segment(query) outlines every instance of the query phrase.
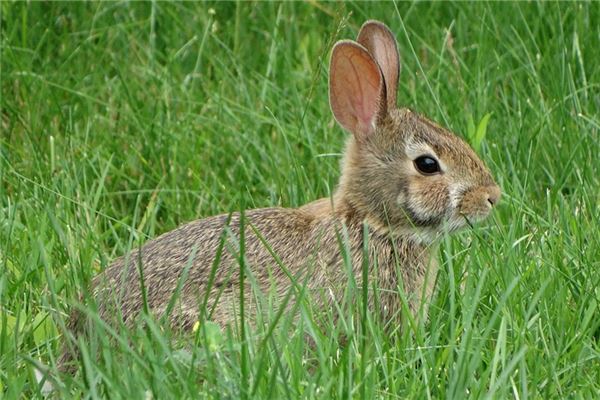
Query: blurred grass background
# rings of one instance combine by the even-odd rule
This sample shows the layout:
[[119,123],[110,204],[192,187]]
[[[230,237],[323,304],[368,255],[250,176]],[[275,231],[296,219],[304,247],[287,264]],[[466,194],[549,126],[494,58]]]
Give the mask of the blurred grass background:
[[429,320],[394,341],[381,334],[370,339],[368,349],[350,345],[341,350],[335,339],[324,337],[317,356],[302,346],[302,333],[251,344],[249,366],[239,368],[239,338],[231,337],[202,356],[218,367],[212,369],[181,357],[164,337],[131,332],[132,346],[114,346],[101,340],[88,345],[103,357],[88,357],[86,367],[64,382],[61,396],[157,398],[253,396],[283,398],[436,398],[443,397],[588,398],[600,395],[599,337],[600,251],[599,227],[600,4],[592,2],[574,3],[318,3],[215,2],[185,3],[147,2],[1,2],[0,267],[0,393],[7,398],[41,396],[31,366],[38,361],[54,366],[62,334],[64,315],[90,279],[135,241],[144,241],[190,220],[246,207],[298,206],[334,191],[345,134],[333,121],[326,98],[329,52],[336,39],[354,38],[365,19],[381,19],[397,34],[402,62],[398,102],[437,121],[473,142],[478,125],[484,137],[478,149],[505,192],[502,203],[489,223],[443,241],[440,251],[443,262]]

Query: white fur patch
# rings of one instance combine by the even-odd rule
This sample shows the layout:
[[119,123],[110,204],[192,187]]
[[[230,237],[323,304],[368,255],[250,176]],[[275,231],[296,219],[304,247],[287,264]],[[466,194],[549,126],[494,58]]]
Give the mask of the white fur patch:
[[467,188],[466,184],[460,183],[450,184],[449,194],[450,204],[453,210],[458,210],[462,196],[465,192]]
[[408,157],[413,161],[420,156],[428,154],[436,157],[437,158],[436,154],[430,146],[425,143],[421,142],[417,142],[407,141],[405,148],[405,152]]
[[405,204],[407,200],[407,199],[403,192],[400,192],[397,197],[396,200],[397,205],[401,206]]

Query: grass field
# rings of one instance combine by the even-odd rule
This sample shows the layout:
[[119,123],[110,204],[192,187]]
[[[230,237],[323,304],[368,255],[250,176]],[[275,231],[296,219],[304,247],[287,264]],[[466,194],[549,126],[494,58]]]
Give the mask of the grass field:
[[[337,39],[354,37],[363,21],[372,17],[386,22],[398,37],[402,63],[398,101],[447,126],[472,142],[478,127],[485,136],[478,150],[504,191],[503,200],[487,223],[443,240],[439,250],[442,263],[428,321],[411,324],[400,335],[388,336],[376,322],[363,323],[349,318],[327,332],[313,332],[308,311],[298,327],[284,326],[268,335],[263,332],[225,335],[207,325],[192,338],[176,337],[153,322],[133,330],[111,329],[96,320],[97,334],[78,345],[83,350],[81,365],[75,376],[63,376],[57,397],[92,398],[481,398],[591,398],[600,396],[600,3],[418,3],[49,3],[1,2],[0,257],[0,398],[41,397],[32,366],[40,361],[54,369],[64,331],[65,316],[93,276],[132,246],[196,218],[247,208],[279,205],[292,208],[330,194],[335,188],[345,133],[335,124],[326,99],[329,51]],[[306,346],[307,331],[317,344]]]

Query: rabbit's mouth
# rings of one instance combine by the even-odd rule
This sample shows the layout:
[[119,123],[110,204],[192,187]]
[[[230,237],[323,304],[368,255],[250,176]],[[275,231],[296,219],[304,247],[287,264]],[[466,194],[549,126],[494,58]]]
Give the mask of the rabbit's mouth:
[[451,219],[449,224],[452,232],[459,230],[463,228],[469,227],[473,228],[475,224],[479,223],[489,217],[491,210],[491,206],[489,209],[483,210],[478,210],[474,212],[468,212],[470,213],[460,211]]
[[486,219],[491,214],[491,207],[488,209],[483,209],[469,212],[465,212],[459,209],[455,209],[450,212],[438,226],[439,233],[450,234],[461,230],[468,227],[474,228],[474,225]]

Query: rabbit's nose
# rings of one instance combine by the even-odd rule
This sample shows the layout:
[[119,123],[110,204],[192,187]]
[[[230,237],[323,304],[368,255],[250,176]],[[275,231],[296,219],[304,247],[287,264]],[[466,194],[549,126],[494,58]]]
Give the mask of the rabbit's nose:
[[499,201],[501,196],[501,192],[499,188],[500,187],[493,185],[495,186],[492,186],[488,187],[487,194],[488,192],[487,200],[490,204],[491,207],[495,206]]

